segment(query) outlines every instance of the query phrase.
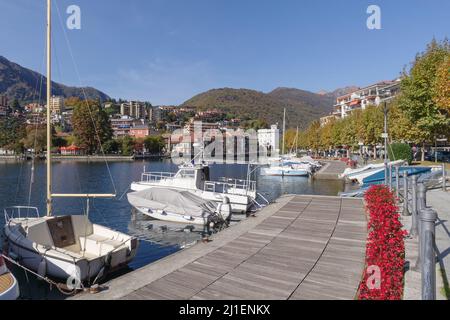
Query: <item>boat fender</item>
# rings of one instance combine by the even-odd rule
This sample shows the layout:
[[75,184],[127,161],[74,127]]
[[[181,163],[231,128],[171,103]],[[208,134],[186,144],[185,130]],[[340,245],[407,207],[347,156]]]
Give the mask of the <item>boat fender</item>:
[[110,267],[111,265],[112,255],[111,257],[111,252],[109,252],[105,258],[104,263],[105,261],[105,267]]
[[229,198],[225,196],[223,199],[222,203],[218,205],[218,209],[217,210],[219,215],[223,220],[227,220],[231,218],[231,211],[232,213],[231,207],[230,200]]
[[[39,264],[38,269],[37,271],[39,275],[45,278],[47,273],[47,262],[45,258],[42,258],[40,263]],[[39,277],[38,279],[40,279]]]

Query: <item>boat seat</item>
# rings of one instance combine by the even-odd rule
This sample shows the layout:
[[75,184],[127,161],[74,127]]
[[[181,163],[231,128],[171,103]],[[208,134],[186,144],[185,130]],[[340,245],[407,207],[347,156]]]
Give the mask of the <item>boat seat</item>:
[[108,238],[104,236],[93,234],[86,237],[80,236],[80,243],[82,251],[96,256],[101,256],[106,254],[121,246],[122,242]]

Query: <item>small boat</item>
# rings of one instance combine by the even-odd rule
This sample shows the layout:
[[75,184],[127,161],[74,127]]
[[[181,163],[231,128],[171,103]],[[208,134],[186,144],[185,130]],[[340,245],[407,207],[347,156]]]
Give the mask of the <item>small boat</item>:
[[[358,182],[360,184],[364,184],[363,180],[368,177],[380,172],[384,172],[384,168],[385,164],[383,163],[378,163],[376,164],[370,164],[360,168],[350,169],[352,168],[346,168],[344,172],[340,176],[340,178],[343,178],[348,181]],[[402,165],[406,162],[403,160],[392,161],[392,162],[388,163],[389,166],[393,167]]]
[[155,188],[167,188],[188,191],[205,200],[219,203],[223,202],[224,196],[229,199],[233,213],[245,213],[257,204],[255,200],[257,196],[256,187],[256,181],[222,178],[218,181],[210,181],[209,165],[202,164],[194,165],[190,164],[180,166],[176,173],[164,172],[143,172],[141,175],[141,180],[136,182],[132,182],[130,188],[133,191],[140,191]]
[[227,224],[231,217],[231,207],[226,197],[221,205],[214,202],[205,200],[187,191],[183,191],[174,189],[160,188],[151,188],[142,191],[129,193],[127,196],[130,204],[140,212],[154,219],[190,225],[199,225],[211,227],[219,227],[220,225]]
[[5,300],[15,300],[20,296],[19,286],[17,281],[13,274],[9,271],[5,263],[4,257],[0,253],[0,301]]
[[[431,167],[427,167],[405,166],[401,166],[403,167],[399,167],[399,175],[401,176],[405,173],[407,173],[409,177],[410,176],[415,175],[419,175],[430,172],[432,169]],[[384,183],[385,179],[385,175],[384,170],[377,172],[363,179],[363,186],[372,185],[377,184]],[[396,180],[395,179],[395,172],[391,171],[392,177],[392,179]]]
[[279,164],[273,164],[266,168],[261,168],[261,174],[268,176],[308,176],[312,173],[311,169],[309,165],[294,163],[296,162],[283,162]]

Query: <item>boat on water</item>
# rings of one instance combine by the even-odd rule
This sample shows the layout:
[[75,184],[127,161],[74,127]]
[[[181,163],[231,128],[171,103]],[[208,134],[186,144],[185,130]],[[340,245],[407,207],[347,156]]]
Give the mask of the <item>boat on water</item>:
[[262,206],[256,200],[258,195],[256,189],[256,181],[225,178],[222,178],[218,181],[210,181],[210,169],[208,165],[204,164],[190,164],[186,165],[181,165],[176,173],[166,172],[143,172],[141,175],[141,180],[136,182],[132,182],[130,188],[133,191],[140,191],[155,188],[168,188],[178,190],[188,191],[201,198],[208,201],[213,201],[217,203],[222,203],[225,196],[229,199],[231,207],[233,213],[245,213],[253,209],[252,208]]
[[[115,194],[54,194],[51,185],[52,178],[51,129],[51,108],[47,108],[47,172],[47,211],[45,216],[40,216],[38,208],[27,206],[17,206],[4,209],[6,223],[3,230],[6,240],[6,254],[21,266],[26,267],[42,277],[46,277],[65,280],[75,285],[73,289],[79,289],[83,282],[94,279],[94,283],[103,276],[117,269],[125,266],[134,258],[139,244],[136,238],[124,234],[103,226],[91,223],[89,219],[89,209],[90,199],[115,197]],[[54,198],[82,198],[87,200],[87,210],[80,210],[72,215],[65,215],[59,216],[54,212],[52,202]],[[47,0],[47,105],[51,104],[51,9],[52,0]]]
[[312,172],[310,165],[295,162],[287,161],[282,160],[279,164],[272,163],[269,167],[261,169],[261,174],[267,176],[309,176]]
[[[385,163],[378,163],[376,164],[371,164],[358,168],[353,169],[351,168],[346,168],[340,177],[346,180],[346,181],[357,182],[362,185],[364,183],[364,179],[375,174],[380,172],[384,172]],[[394,167],[403,165],[406,162],[403,160],[396,160],[388,163],[389,166]]]
[[214,228],[219,228],[228,224],[232,213],[228,198],[224,198],[223,203],[219,204],[213,201],[207,201],[195,195],[188,191],[164,188],[152,188],[127,194],[129,203],[141,213],[154,219],[171,222],[180,223],[188,225],[199,225]]
[[16,300],[20,294],[18,281],[14,276],[8,269],[5,263],[4,257],[0,254],[0,301],[5,300]]
[[[426,173],[431,172],[432,168],[430,167],[407,166],[403,166],[399,167],[399,176],[402,177],[406,172],[408,176],[425,174]],[[385,179],[385,175],[384,170],[377,172],[363,179],[363,186],[365,186],[384,183]],[[391,170],[392,179],[395,180],[395,175],[396,173]]]

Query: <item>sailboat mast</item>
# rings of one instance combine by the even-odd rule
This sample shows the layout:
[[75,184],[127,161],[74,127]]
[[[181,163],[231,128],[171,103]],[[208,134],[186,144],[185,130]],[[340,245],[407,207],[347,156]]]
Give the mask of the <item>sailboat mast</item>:
[[285,151],[285,135],[286,123],[285,125],[286,119],[286,109],[284,109],[283,120],[283,134],[282,141],[283,139],[282,144],[282,155],[284,155]]
[[47,158],[47,215],[50,216],[52,215],[52,192],[51,183],[52,179],[51,164],[51,0],[47,0]]

